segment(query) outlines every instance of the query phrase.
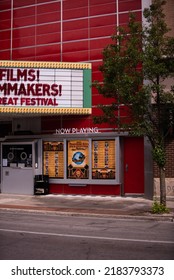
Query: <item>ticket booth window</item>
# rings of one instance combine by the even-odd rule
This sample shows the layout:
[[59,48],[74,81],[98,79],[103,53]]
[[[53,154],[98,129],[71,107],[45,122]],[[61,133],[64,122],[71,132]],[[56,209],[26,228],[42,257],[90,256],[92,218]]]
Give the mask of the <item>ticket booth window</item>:
[[9,145],[7,144],[3,145],[2,157],[3,159],[3,167],[19,167],[23,168],[28,167],[32,167],[32,145],[30,144],[11,144]]
[[115,160],[115,140],[95,140],[93,141],[92,142],[92,178],[95,179],[115,179],[115,171],[116,167]]
[[47,175],[52,178],[60,178],[60,179],[64,177],[64,155],[63,157],[64,146],[63,142],[51,141],[53,142],[45,141],[43,145],[43,161],[44,175]]

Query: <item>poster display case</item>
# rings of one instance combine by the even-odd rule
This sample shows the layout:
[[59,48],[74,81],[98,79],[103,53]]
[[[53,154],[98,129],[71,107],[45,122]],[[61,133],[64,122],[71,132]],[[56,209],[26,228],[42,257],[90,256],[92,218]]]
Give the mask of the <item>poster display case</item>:
[[64,174],[64,155],[63,157],[64,146],[63,142],[58,142],[56,141],[52,142],[48,141],[44,141],[43,150],[43,163],[44,175],[47,175],[52,178],[63,178]]
[[93,141],[92,142],[92,178],[95,179],[115,179],[115,171],[116,167],[115,160],[115,140],[95,140]]
[[85,139],[81,138],[77,139],[68,139],[68,138],[61,141],[43,141],[43,174],[48,176],[53,179],[63,179],[62,183],[74,183],[79,179],[81,180],[86,179],[85,183],[96,183],[100,181],[101,184],[107,181],[115,183],[119,179],[118,175],[118,157],[119,157],[117,141],[116,139]]
[[89,177],[89,141],[87,140],[71,140],[70,142],[69,140],[67,146],[68,154],[68,179],[88,179]]

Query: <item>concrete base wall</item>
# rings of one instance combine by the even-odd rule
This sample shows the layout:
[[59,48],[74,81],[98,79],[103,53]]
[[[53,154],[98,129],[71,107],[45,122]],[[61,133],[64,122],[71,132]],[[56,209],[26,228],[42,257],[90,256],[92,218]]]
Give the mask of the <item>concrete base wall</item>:
[[[169,200],[170,197],[170,199],[174,200],[174,178],[166,178],[166,195]],[[154,197],[156,197],[156,198],[160,196],[160,189],[159,178],[154,178]]]

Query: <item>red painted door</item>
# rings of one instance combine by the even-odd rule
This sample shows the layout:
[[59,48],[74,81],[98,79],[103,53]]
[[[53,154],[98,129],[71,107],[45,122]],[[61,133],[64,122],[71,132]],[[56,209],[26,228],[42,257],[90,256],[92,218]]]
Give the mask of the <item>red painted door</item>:
[[144,194],[144,140],[143,138],[131,137],[125,137],[124,140],[124,186],[123,193],[126,194]]

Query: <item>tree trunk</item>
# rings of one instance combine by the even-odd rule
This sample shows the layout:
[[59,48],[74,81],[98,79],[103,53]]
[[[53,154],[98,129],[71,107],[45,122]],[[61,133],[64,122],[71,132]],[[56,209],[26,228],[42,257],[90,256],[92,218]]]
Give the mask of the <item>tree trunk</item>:
[[164,168],[161,167],[160,170],[160,204],[162,204],[166,206],[166,191],[165,176],[165,172]]

